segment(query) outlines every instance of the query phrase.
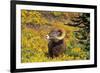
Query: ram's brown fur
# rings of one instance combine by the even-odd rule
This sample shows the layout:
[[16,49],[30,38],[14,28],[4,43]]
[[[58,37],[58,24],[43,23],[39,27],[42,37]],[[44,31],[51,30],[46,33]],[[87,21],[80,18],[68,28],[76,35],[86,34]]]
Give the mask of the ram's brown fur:
[[[65,31],[60,29],[57,29],[59,31],[60,30],[61,35],[59,37],[53,37],[52,39],[49,39],[49,43],[48,43],[48,53],[50,57],[54,58],[54,57],[57,57],[63,54],[66,48],[66,46],[65,46],[65,40],[64,41]],[[53,31],[49,33],[53,35],[52,33],[53,33]],[[61,37],[63,36],[63,38],[60,38]],[[55,30],[54,31],[55,32]],[[50,36],[51,37],[51,36]],[[59,38],[60,38],[60,39]]]

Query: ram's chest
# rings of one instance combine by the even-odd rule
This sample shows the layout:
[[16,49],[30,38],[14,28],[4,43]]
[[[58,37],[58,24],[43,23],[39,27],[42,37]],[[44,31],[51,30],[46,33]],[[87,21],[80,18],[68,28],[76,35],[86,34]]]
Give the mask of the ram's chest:
[[58,45],[60,47],[64,44],[62,39],[61,41],[55,42],[52,43],[53,47],[57,47]]
[[49,42],[48,47],[50,49],[54,49],[58,48],[59,49],[64,47],[64,42],[65,41],[61,40],[57,42]]

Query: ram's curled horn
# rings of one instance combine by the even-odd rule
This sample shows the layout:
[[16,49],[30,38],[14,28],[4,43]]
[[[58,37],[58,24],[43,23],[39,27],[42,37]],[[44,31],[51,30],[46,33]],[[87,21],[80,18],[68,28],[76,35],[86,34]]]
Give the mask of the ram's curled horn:
[[59,30],[61,34],[62,35],[55,37],[60,40],[61,40],[65,37],[65,33],[66,34],[64,29],[59,29]]

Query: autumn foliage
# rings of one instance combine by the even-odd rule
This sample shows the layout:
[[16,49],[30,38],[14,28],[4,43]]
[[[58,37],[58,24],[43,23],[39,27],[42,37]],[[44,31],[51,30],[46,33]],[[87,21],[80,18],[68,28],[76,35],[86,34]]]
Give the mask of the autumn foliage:
[[[21,13],[21,61],[22,63],[33,62],[43,62],[56,61],[60,61],[77,60],[86,60],[90,58],[90,42],[89,37],[90,31],[89,33],[89,28],[86,28],[90,26],[89,21],[89,17],[87,13],[83,13],[69,12],[63,12],[47,11],[43,11],[27,10],[22,10]],[[65,40],[66,44],[66,50],[64,54],[58,57],[53,58],[48,57],[48,39],[47,41],[46,36],[52,29],[56,29],[54,28],[63,28],[66,32]],[[84,20],[84,19],[88,19],[88,21],[85,21]],[[83,23],[81,21],[84,21]],[[77,23],[79,22],[81,22],[81,23]],[[80,21],[78,21],[79,20],[80,18]],[[76,18],[76,22],[75,20]],[[75,25],[76,23],[76,27]],[[85,24],[86,23],[88,24]],[[83,39],[80,39],[81,38]]]

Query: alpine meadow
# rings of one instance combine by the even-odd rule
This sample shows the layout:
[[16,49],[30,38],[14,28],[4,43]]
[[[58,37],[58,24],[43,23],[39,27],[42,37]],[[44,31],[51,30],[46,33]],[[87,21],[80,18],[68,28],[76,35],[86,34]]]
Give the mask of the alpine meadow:
[[[88,13],[74,12],[70,12],[52,11],[48,11],[30,10],[26,10],[22,9],[21,12],[21,62],[23,63],[27,63],[44,62],[55,62],[60,61],[83,60],[89,60],[90,58],[90,14]],[[63,34],[64,32],[63,38],[59,38],[55,41],[57,42],[63,39],[63,42],[65,42],[60,44],[62,45],[63,43],[64,47],[56,44],[57,46],[55,50],[54,45],[55,43],[49,45],[48,44],[56,39],[53,38],[56,36],[60,36],[62,35],[57,32],[52,32],[52,30],[58,31],[56,30],[60,29]],[[50,38],[50,36],[54,36],[52,37],[53,39],[51,40],[46,38]],[[53,47],[50,47],[51,46]]]

